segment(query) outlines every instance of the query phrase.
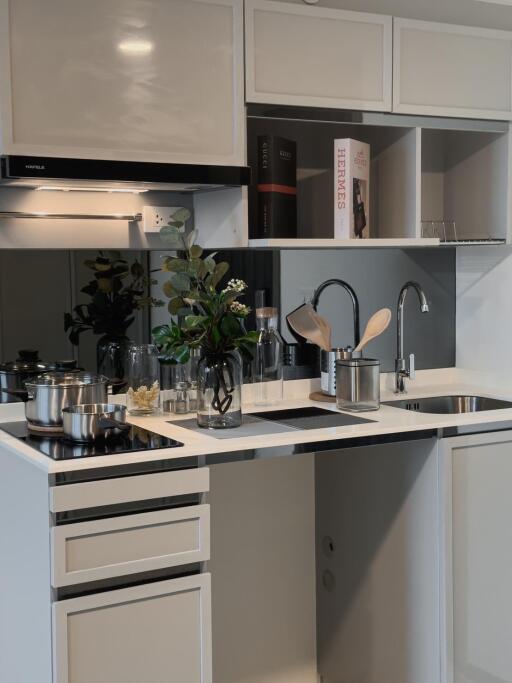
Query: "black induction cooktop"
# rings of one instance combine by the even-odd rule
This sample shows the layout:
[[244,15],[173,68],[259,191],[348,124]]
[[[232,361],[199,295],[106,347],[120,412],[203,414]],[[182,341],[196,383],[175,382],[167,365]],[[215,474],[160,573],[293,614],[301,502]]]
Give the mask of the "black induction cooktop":
[[160,449],[182,447],[183,443],[139,427],[133,426],[121,435],[107,439],[98,440],[93,443],[79,443],[68,440],[61,434],[36,434],[28,430],[25,420],[16,422],[0,423],[0,429],[22,441],[39,452],[55,460],[66,460],[78,458],[103,456]]

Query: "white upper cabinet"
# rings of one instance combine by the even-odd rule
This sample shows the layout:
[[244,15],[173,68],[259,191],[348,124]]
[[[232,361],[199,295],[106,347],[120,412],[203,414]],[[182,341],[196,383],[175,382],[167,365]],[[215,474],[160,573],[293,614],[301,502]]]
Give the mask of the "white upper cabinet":
[[0,0],[0,100],[2,147],[3,153],[186,163],[244,164],[243,28],[243,0],[90,0],[78,3],[67,0]]
[[507,120],[512,119],[512,32],[400,19],[394,19],[393,92],[393,111],[403,113]]
[[247,102],[385,111],[391,109],[392,18],[379,15],[329,9],[261,0],[246,0],[246,98]]

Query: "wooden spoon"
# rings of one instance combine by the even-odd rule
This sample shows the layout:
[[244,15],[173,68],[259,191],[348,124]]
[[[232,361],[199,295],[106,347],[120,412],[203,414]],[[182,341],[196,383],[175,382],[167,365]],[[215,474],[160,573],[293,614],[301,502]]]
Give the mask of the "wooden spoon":
[[372,315],[367,324],[362,338],[354,351],[361,351],[370,341],[384,332],[389,325],[391,318],[391,309],[385,308],[378,311]]
[[301,306],[287,316],[287,320],[290,326],[296,333],[327,351],[331,351],[331,328],[328,322],[314,310],[310,303]]

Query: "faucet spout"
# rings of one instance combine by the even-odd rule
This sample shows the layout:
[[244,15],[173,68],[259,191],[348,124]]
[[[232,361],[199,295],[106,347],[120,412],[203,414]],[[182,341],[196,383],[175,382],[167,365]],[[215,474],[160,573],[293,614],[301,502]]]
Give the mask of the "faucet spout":
[[409,367],[406,367],[406,362],[404,358],[403,341],[404,333],[404,306],[407,293],[410,288],[416,291],[418,298],[421,312],[425,313],[429,312],[429,306],[424,292],[420,285],[414,281],[409,281],[404,284],[399,293],[397,309],[397,355],[395,363],[395,393],[405,393],[405,378],[414,378],[414,355],[410,354]]
[[316,310],[319,302],[320,296],[326,288],[332,285],[338,285],[345,289],[351,298],[353,309],[354,339],[354,348],[360,343],[360,325],[359,304],[357,296],[353,288],[346,282],[340,279],[334,278],[324,281],[315,291],[311,303],[314,309]]

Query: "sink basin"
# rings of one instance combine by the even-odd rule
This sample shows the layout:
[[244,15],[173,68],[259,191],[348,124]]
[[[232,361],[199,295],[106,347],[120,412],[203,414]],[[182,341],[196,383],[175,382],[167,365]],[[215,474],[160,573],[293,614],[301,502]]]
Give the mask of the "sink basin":
[[385,404],[390,406],[412,411],[437,414],[459,414],[501,409],[512,408],[512,402],[500,399],[477,396],[457,395],[450,396],[438,396],[412,399],[412,398],[386,402]]

